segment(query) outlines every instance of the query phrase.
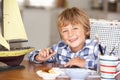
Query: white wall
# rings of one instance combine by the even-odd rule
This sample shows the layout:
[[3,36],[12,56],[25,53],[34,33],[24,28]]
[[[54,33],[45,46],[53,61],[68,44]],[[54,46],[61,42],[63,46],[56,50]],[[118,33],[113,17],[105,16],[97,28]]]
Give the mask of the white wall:
[[68,4],[67,3],[67,7],[77,7],[85,9],[90,9],[91,2],[90,1],[92,0],[67,0]]
[[26,32],[28,36],[28,42],[24,43],[23,46],[31,46],[37,48],[35,49],[40,49],[45,48],[51,45],[59,39],[59,36],[57,30],[57,25],[56,21],[57,17],[57,12],[56,10],[52,10],[36,9],[24,9],[22,14],[23,16],[23,20],[25,27]]

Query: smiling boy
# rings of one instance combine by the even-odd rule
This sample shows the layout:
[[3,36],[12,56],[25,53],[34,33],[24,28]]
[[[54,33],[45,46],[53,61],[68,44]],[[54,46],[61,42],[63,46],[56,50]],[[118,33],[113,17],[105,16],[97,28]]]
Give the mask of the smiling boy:
[[71,7],[73,8],[68,8],[63,11],[58,17],[58,29],[61,39],[62,40],[52,46],[51,48],[47,48],[39,51],[37,50],[34,51],[30,53],[29,58],[30,61],[33,62],[37,63],[50,62],[55,62],[59,64],[63,64],[65,68],[66,67],[70,67],[75,66],[79,67],[86,68],[96,69],[97,67],[97,62],[99,50],[98,48],[98,44],[96,40],[93,40],[89,39],[90,35],[90,26],[89,19],[86,13],[82,10],[75,7]]

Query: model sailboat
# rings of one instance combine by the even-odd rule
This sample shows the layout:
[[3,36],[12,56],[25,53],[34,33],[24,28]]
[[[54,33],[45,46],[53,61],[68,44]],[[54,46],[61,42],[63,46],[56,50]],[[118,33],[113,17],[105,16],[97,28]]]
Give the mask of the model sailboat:
[[35,49],[30,47],[19,49],[18,51],[15,47],[13,51],[10,45],[10,44],[14,42],[14,43],[17,42],[17,43],[20,42],[28,41],[26,33],[24,29],[24,27],[21,16],[18,4],[16,0],[2,0],[2,22],[0,34],[0,49],[1,47],[0,52],[0,62],[2,62],[8,65],[9,66],[16,66],[20,65],[20,64],[24,58],[25,54],[26,54],[34,50]]

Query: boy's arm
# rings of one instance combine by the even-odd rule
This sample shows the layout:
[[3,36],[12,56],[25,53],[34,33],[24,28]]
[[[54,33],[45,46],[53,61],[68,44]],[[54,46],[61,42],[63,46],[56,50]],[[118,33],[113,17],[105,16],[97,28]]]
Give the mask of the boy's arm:
[[90,59],[86,60],[85,65],[86,69],[87,68],[96,70],[97,68],[97,62],[96,61],[91,59],[91,61]]
[[85,60],[86,60],[85,64],[86,68],[95,69],[96,70],[97,69],[98,59],[98,54],[100,53],[99,50],[97,43],[96,45],[95,45],[93,50],[89,51],[89,53]]
[[[35,60],[35,56],[37,56],[40,50],[36,50],[30,53],[29,54],[28,58],[30,62],[38,63],[42,63],[42,62]],[[58,43],[53,45],[50,49],[56,52],[57,52],[58,46],[60,42],[58,42]],[[51,57],[51,58],[46,61],[48,62],[56,62],[56,53],[55,55]]]
[[[40,51],[39,50],[36,50],[32,51],[30,54],[29,52],[28,58],[30,62],[39,63],[44,63],[36,60],[36,58],[37,54],[38,55]],[[47,62],[56,62],[56,56],[55,55],[53,56],[46,61]],[[52,45],[51,50],[53,50],[54,52],[55,47],[53,46]]]
[[39,52],[39,50],[35,50],[31,52],[30,52],[28,56],[29,61],[31,62],[38,63],[42,63],[40,62],[36,60],[35,61],[35,56],[37,56]]

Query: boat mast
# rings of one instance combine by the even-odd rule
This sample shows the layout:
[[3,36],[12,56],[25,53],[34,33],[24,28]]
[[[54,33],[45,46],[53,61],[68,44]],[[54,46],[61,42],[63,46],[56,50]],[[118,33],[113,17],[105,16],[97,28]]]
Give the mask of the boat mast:
[[4,38],[4,25],[3,22],[4,24],[3,16],[4,12],[3,14],[3,7],[4,3],[3,5],[3,0],[1,0],[1,13],[2,17],[1,20],[2,18],[1,23],[1,33]]

